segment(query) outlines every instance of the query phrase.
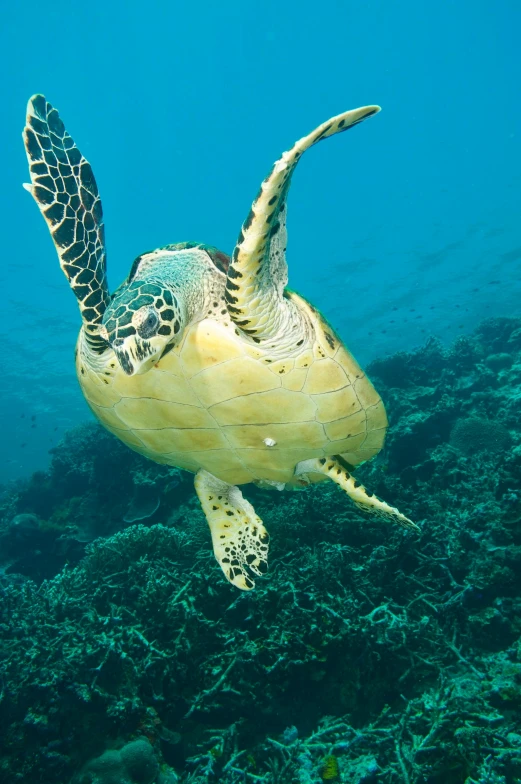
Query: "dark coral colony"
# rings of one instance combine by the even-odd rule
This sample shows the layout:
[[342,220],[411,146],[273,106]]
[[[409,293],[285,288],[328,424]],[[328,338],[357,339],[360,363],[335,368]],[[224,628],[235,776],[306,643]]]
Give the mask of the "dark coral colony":
[[419,350],[373,362],[367,371],[385,401],[391,424],[384,452],[357,472],[358,478],[421,525],[418,534],[374,520],[347,504],[339,488],[323,484],[293,493],[267,493],[250,486],[248,493],[260,516],[270,520],[273,540],[270,572],[251,593],[237,592],[223,579],[208,544],[209,534],[188,473],[147,461],[93,423],[72,430],[52,452],[51,468],[6,488],[1,498],[0,782],[107,784],[225,783],[316,784],[323,782],[433,784],[502,784],[521,780],[521,320],[491,319],[447,350],[432,339]]

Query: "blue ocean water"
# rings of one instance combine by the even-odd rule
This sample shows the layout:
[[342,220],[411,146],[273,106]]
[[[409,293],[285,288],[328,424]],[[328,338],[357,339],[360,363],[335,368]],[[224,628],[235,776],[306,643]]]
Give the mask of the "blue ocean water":
[[190,239],[208,242],[229,253],[261,180],[282,151],[329,116],[360,105],[379,102],[383,113],[349,134],[329,141],[307,154],[294,178],[289,205],[289,248],[290,284],[320,307],[361,363],[423,343],[432,334],[447,342],[472,330],[485,316],[518,315],[521,290],[521,239],[518,222],[521,203],[519,4],[513,1],[407,2],[331,2],[325,5],[267,0],[263,5],[226,1],[219,3],[111,2],[50,6],[31,0],[2,9],[3,120],[0,131],[3,156],[1,288],[2,391],[0,409],[3,428],[0,483],[47,466],[48,452],[68,428],[90,417],[74,378],[73,350],[79,323],[76,303],[61,272],[45,224],[22,184],[28,176],[21,136],[26,102],[31,94],[42,91],[57,108],[95,173],[104,204],[110,285],[116,287],[138,253],[163,244]]

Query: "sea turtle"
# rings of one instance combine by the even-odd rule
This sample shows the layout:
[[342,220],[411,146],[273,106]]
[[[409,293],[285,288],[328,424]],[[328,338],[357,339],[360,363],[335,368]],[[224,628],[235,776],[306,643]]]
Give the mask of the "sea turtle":
[[266,528],[237,486],[251,482],[280,489],[331,479],[361,508],[411,528],[417,528],[405,515],[377,498],[350,475],[353,468],[376,455],[383,446],[387,423],[384,405],[365,374],[320,313],[302,297],[286,287],[286,201],[292,174],[303,152],[321,140],[351,128],[380,111],[376,105],[345,112],[325,122],[282,155],[264,181],[241,230],[231,258],[211,245],[193,242],[171,244],[140,254],[133,262],[128,277],[111,296],[108,289],[102,207],[92,170],[65,128],[55,108],[40,94],[29,100],[24,136],[32,183],[25,186],[34,197],[48,225],[63,270],[78,301],[82,319],[76,350],[76,369],[80,385],[89,406],[104,426],[131,448],[155,461],[195,473],[195,488],[210,527],[215,556],[228,580],[242,590],[252,589],[255,576],[267,572],[268,538]]

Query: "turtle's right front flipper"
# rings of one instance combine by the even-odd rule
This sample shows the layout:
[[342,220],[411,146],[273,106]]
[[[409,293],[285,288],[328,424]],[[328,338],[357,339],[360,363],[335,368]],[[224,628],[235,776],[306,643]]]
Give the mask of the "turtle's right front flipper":
[[30,168],[31,184],[25,186],[34,197],[47,223],[58,254],[61,266],[77,298],[85,328],[92,337],[96,335],[109,299],[106,275],[106,261],[102,207],[96,183],[90,165],[82,155],[66,130],[56,110],[42,95],[35,95],[29,101],[27,111],[27,122],[23,135]]
[[286,201],[293,173],[303,153],[322,140],[346,131],[379,112],[380,106],[370,105],[349,111],[331,118],[294,144],[289,151],[283,153],[261,185],[260,190],[243,225],[228,268],[225,297],[229,314],[233,322],[258,343],[262,340],[271,341],[292,328],[281,314],[287,312],[284,294],[288,279],[286,256],[287,235],[286,230]]

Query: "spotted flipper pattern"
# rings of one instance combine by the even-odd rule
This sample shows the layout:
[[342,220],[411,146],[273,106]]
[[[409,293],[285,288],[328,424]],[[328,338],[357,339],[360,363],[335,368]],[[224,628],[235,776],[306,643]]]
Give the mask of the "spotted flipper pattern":
[[344,113],[332,118],[301,139],[275,163],[271,172],[263,182],[246,220],[243,225],[229,266],[225,296],[231,318],[245,333],[251,335],[256,342],[276,335],[284,321],[279,308],[287,281],[286,246],[286,199],[292,175],[302,154],[316,143],[333,135],[348,130],[379,111],[379,106],[367,106]]
[[210,528],[215,556],[221,567],[227,580],[241,590],[251,590],[255,584],[251,573],[260,576],[266,573],[269,542],[269,536],[262,522],[251,505],[242,495],[238,487],[223,482],[204,470],[200,470],[195,477],[195,488]]
[[324,474],[343,489],[357,506],[363,511],[377,516],[389,522],[395,522],[405,527],[416,531],[420,530],[418,526],[395,508],[378,498],[372,493],[366,490],[364,486],[352,476],[340,461],[334,458],[317,458],[298,463],[294,474],[301,476],[305,476],[311,473]]
[[106,278],[106,258],[102,206],[94,176],[90,165],[82,155],[66,130],[57,112],[43,95],[35,95],[28,101],[27,120],[23,135],[30,169],[31,184],[24,186],[33,196],[47,223],[58,254],[61,266],[78,301],[83,321],[88,334],[95,336],[110,298]]

